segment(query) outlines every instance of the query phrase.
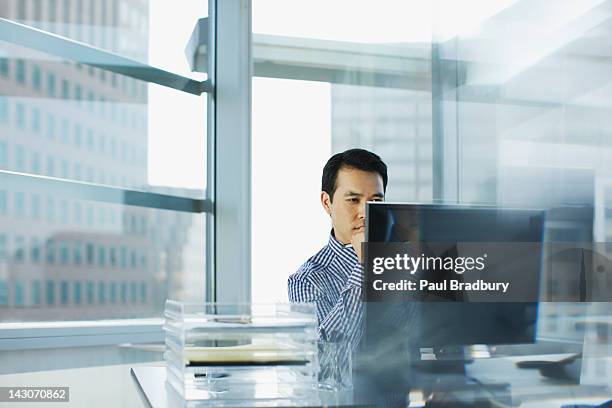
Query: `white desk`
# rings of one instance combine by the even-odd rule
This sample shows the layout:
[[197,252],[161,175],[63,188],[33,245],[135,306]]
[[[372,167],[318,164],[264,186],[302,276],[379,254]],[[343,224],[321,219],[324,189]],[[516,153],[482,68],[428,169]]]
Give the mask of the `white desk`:
[[[158,366],[150,381],[159,384],[158,403],[154,407],[164,408],[169,405],[163,403],[165,391],[162,383],[165,375],[162,361],[152,363],[139,363],[29,372],[0,375],[0,386],[70,386],[70,403],[55,404],[62,407],[106,408],[111,407],[149,407],[140,393],[138,384],[130,371],[132,367],[147,367]],[[515,361],[527,359],[535,359],[542,356],[523,356],[479,360],[467,367],[467,374],[484,383],[509,383],[514,404],[521,401],[521,407],[530,408],[539,408],[558,407],[567,402],[599,403],[612,398],[612,392],[599,387],[588,387],[570,384],[566,382],[542,378],[537,370],[516,368]],[[39,404],[16,403],[7,405],[22,408],[30,406],[42,406]]]

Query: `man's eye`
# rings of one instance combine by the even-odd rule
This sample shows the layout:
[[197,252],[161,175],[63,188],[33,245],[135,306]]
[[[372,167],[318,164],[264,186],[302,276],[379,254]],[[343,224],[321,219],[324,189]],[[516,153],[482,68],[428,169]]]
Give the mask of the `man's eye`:
[[357,198],[350,198],[348,201],[352,203],[359,203],[359,199]]

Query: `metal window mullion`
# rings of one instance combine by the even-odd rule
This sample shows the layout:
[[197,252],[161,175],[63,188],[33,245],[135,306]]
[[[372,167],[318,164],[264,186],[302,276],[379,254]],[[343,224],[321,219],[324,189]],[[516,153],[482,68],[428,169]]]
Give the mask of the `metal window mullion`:
[[0,17],[0,40],[15,44],[32,49],[67,60],[95,67],[147,82],[154,83],[177,90],[197,95],[210,91],[211,87],[209,81],[199,81],[157,68],[92,46],[6,19]]
[[250,302],[251,298],[251,144],[251,78],[252,74],[251,39],[251,0],[212,0],[215,36],[214,57],[214,66],[212,70],[214,93],[214,183],[213,191],[214,197],[214,268],[210,272],[214,278],[214,300],[218,302]]
[[2,188],[14,191],[50,191],[54,194],[67,198],[141,207],[192,213],[212,212],[212,204],[207,200],[190,198],[142,191],[132,190],[115,187],[68,180],[8,171],[0,170],[0,184]]

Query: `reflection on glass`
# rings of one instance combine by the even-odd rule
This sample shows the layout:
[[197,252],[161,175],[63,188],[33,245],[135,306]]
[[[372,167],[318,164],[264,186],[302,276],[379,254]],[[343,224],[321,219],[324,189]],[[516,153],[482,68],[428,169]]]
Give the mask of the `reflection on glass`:
[[[69,218],[65,224],[59,219],[35,223],[30,217],[16,222],[10,207],[8,215],[0,217],[0,304],[0,321],[57,320],[70,320],[159,316],[167,298],[201,301],[204,291],[204,215],[173,212],[83,201],[67,200],[70,209],[79,206],[93,214],[92,225],[82,218]],[[9,191],[9,197],[17,193]]]
[[[18,44],[0,41],[0,171],[9,171],[191,198],[203,198],[205,186],[206,98],[156,86],[76,61],[63,61],[54,56],[60,50],[36,51]],[[0,321],[45,320],[70,320],[159,316],[166,298],[201,301],[204,292],[204,244],[205,228],[203,215],[132,207],[81,200],[59,193],[52,183],[29,187],[27,180],[17,186],[0,186]],[[200,80],[205,79],[203,74],[190,74],[183,51],[197,19],[207,14],[207,1],[186,0],[180,7],[163,1],[117,0],[83,1],[51,0],[29,1],[7,0],[0,7],[0,17],[87,44],[128,58]]]

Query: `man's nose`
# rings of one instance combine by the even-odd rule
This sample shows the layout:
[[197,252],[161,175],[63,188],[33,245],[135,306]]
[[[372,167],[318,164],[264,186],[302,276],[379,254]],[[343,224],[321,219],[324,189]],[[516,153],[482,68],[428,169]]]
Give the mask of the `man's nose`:
[[366,203],[364,200],[359,207],[358,212],[358,218],[361,219],[365,219],[366,207]]

